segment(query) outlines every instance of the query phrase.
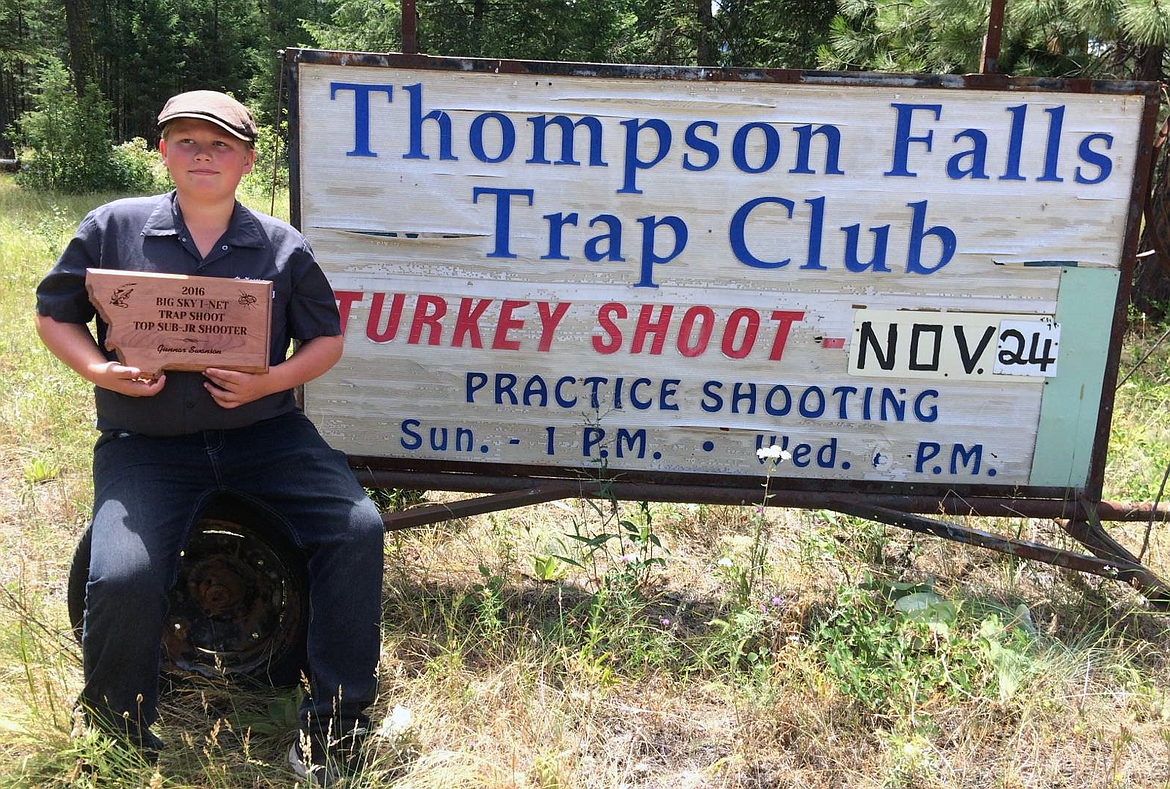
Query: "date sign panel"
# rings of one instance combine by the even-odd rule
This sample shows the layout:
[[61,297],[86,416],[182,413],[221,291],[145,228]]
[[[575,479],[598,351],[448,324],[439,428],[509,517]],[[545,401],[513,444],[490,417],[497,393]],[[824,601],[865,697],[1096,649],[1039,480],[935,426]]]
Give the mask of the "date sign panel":
[[123,271],[88,268],[85,283],[91,301],[109,328],[106,339],[107,348],[116,352],[120,361],[152,376],[164,370],[198,371],[211,367],[251,372],[266,372],[268,368],[272,283],[266,280],[249,280]]

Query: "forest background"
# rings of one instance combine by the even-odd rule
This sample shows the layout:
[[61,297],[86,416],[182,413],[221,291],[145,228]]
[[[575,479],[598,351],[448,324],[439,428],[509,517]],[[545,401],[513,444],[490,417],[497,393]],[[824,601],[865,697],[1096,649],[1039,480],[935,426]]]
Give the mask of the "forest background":
[[[226,90],[252,107],[267,131],[261,142],[262,166],[280,128],[278,50],[291,46],[382,52],[400,50],[401,3],[395,0],[0,0],[0,158],[23,158],[25,184],[81,192],[115,189],[150,191],[150,159],[140,153],[157,144],[156,111],[171,94],[198,87]],[[417,0],[418,48],[434,55],[574,61],[779,68],[954,73],[978,71],[990,0],[531,0]],[[999,71],[1016,75],[1162,81],[1166,71],[1166,46],[1170,38],[1170,10],[1155,0],[1010,0],[1007,9]],[[1161,319],[1170,300],[1170,284],[1157,254],[1140,260],[1134,294],[1138,308]],[[1154,191],[1160,206],[1170,185],[1159,162]],[[1164,229],[1150,227],[1141,248],[1155,248],[1153,234]]]

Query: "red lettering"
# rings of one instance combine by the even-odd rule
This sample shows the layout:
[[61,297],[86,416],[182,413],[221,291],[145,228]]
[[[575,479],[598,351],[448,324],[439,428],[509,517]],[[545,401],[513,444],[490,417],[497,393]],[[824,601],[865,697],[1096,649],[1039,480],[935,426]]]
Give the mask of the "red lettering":
[[335,291],[335,296],[338,306],[342,336],[345,333],[350,313],[352,304],[364,300],[364,292],[342,291]]
[[[693,358],[703,353],[707,347],[714,327],[715,319],[714,311],[710,307],[699,305],[689,307],[684,315],[677,340],[677,348],[684,357]],[[698,341],[691,345],[690,339],[693,327],[696,320],[701,317]]]
[[623,304],[610,302],[601,306],[598,311],[598,325],[608,335],[609,341],[595,334],[592,338],[592,345],[599,354],[612,354],[620,348],[622,340],[621,331],[613,322],[613,317],[624,320],[627,316],[627,310]]
[[570,303],[559,303],[550,312],[550,305],[546,302],[538,302],[538,311],[541,323],[541,336],[538,347],[538,351],[543,352],[549,351],[555,330],[571,305]]
[[773,343],[769,359],[777,361],[781,360],[792,323],[803,319],[804,311],[790,311],[779,310],[771,312],[771,320],[779,322],[776,335]]
[[378,343],[388,342],[394,338],[398,329],[405,297],[401,292],[393,295],[390,311],[386,321],[386,328],[380,332],[378,328],[386,294],[379,292],[374,294],[370,312],[367,322],[366,333],[369,339]]
[[[722,340],[722,352],[731,359],[741,359],[746,357],[751,351],[758,333],[760,319],[757,311],[750,308],[739,308],[732,312],[725,328]],[[739,331],[739,326],[746,321],[746,325],[743,338],[738,348],[735,347],[735,336]]]
[[630,350],[630,354],[641,353],[647,333],[653,335],[650,354],[659,355],[662,351],[673,310],[673,305],[663,305],[657,321],[653,319],[655,306],[647,304],[641,308]]
[[418,344],[423,330],[424,326],[430,329],[427,345],[439,345],[441,340],[441,318],[446,314],[447,308],[446,301],[441,296],[419,295],[417,301],[408,341],[409,344]]
[[463,298],[460,304],[451,344],[454,347],[462,347],[465,334],[470,336],[471,347],[476,348],[483,347],[478,321],[492,301],[491,299],[481,299],[473,304],[472,298]]
[[514,310],[527,305],[528,301],[505,300],[502,304],[500,315],[492,345],[492,349],[518,350],[520,346],[519,340],[509,340],[507,335],[510,330],[522,328],[525,320],[512,317]]

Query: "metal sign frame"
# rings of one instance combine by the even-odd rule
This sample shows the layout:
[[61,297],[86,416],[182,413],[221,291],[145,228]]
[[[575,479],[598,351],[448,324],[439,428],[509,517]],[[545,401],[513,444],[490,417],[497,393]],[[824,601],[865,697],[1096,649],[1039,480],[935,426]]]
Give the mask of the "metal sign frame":
[[[574,495],[597,495],[600,491],[624,499],[721,503],[752,503],[805,508],[828,508],[890,523],[1116,578],[1119,568],[1148,588],[1165,588],[1130,554],[1100,531],[1100,520],[1145,520],[1151,510],[1101,501],[1118,365],[1143,208],[1152,161],[1154,128],[1160,100],[1156,83],[1046,78],[1015,78],[997,74],[921,75],[571,63],[441,57],[393,53],[377,54],[291,49],[284,51],[284,82],[289,91],[291,224],[302,226],[298,83],[300,64],[344,65],[520,75],[582,77],[622,80],[676,80],[935,89],[941,91],[1000,91],[1143,96],[1137,155],[1122,246],[1120,281],[1116,299],[1086,488],[1035,487],[1013,488],[1003,485],[922,483],[773,478],[765,489],[759,477],[639,471],[585,473],[581,467],[507,465],[351,455],[350,462],[364,485],[504,494],[499,500],[453,508],[446,505],[408,517],[387,517],[388,527],[395,528],[450,517]],[[1071,534],[1107,560],[1099,560],[918,518],[908,513],[1064,518]]]

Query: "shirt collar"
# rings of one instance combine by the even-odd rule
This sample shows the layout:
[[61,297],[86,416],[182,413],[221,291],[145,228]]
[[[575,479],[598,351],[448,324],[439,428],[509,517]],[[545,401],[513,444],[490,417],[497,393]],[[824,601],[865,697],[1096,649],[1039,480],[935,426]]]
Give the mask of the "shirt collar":
[[[177,236],[185,227],[177,200],[176,191],[172,190],[170,193],[158,196],[154,209],[144,225],[141,233],[145,236]],[[254,247],[259,248],[265,245],[264,238],[258,223],[252,213],[236,201],[227,231],[221,239],[224,243],[239,247]]]

